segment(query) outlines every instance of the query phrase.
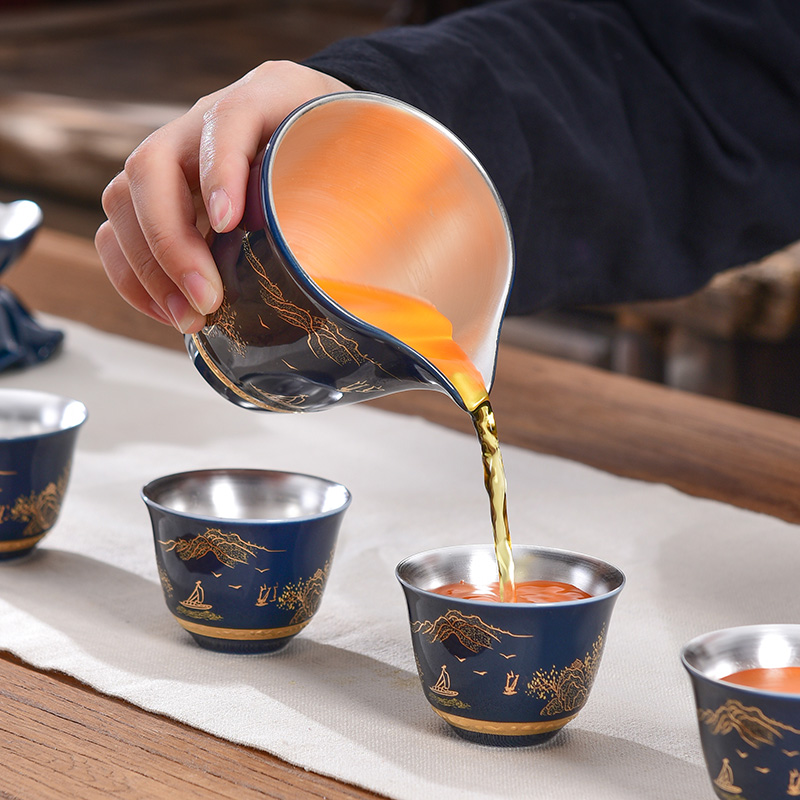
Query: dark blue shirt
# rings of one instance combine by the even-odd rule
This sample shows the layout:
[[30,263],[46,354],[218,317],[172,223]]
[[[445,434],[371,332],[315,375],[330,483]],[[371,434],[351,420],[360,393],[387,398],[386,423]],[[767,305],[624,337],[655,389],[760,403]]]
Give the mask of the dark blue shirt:
[[509,311],[521,314],[546,307],[617,302],[684,295],[698,289],[717,271],[751,261],[800,239],[800,0],[500,0],[452,14],[426,25],[394,27],[366,37],[343,40],[304,62],[357,88],[381,92],[409,102],[440,120],[470,147],[491,175],[509,211],[517,248],[517,274]]

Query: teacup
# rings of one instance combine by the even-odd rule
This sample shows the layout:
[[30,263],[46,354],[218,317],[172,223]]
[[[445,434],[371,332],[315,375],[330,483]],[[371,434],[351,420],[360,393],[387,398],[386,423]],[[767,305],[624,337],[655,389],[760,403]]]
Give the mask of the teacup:
[[319,606],[330,569],[340,525],[352,498],[345,486],[314,476],[285,472],[244,469],[211,469],[167,475],[148,483],[141,491],[152,521],[157,565],[166,603],[178,623],[204,648],[228,653],[264,653],[280,650],[307,625]]
[[15,389],[1,389],[0,394],[0,559],[12,559],[28,554],[56,523],[67,488],[78,432],[87,417],[87,411],[82,402],[53,394]]
[[514,546],[516,581],[555,581],[572,584],[592,596],[584,599],[551,603],[506,603],[455,598],[431,591],[439,587],[461,581],[485,586],[497,580],[497,567],[493,547],[479,545],[451,547],[419,553],[402,561],[395,572],[407,599],[414,653],[423,691],[432,708],[463,738],[483,744],[506,746],[525,746],[545,742],[575,717],[586,702],[600,663],[613,607],[625,581],[622,571],[603,561],[567,551],[522,545]]
[[766,624],[731,628],[703,634],[690,641],[682,650],[682,661],[691,678],[696,704],[701,743],[713,789],[717,796],[726,800],[770,800],[788,797],[800,797],[800,693],[779,692],[740,685],[722,679],[744,670],[764,669],[775,670],[785,667],[800,668],[800,624]]

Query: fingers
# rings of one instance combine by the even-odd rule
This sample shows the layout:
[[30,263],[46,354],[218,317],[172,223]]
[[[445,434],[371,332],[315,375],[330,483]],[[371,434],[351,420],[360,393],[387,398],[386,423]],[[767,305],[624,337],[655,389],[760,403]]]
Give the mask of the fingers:
[[139,311],[188,333],[197,332],[205,323],[205,316],[217,309],[224,293],[220,278],[204,236],[209,224],[218,232],[233,230],[243,219],[248,180],[252,163],[278,125],[294,108],[319,95],[349,89],[336,79],[289,62],[267,62],[227,88],[200,100],[189,112],[148,137],[127,159],[124,171],[109,184],[103,195],[103,207],[109,219],[97,232],[96,245],[109,278],[122,297]]
[[123,204],[116,212],[120,222],[109,216],[115,229],[125,236],[124,252],[135,259],[130,263],[150,293],[162,308],[175,315],[178,302],[170,298],[164,276],[177,288],[198,315],[205,316],[217,307],[222,297],[222,287],[218,272],[202,232],[198,227],[198,218],[193,193],[197,191],[196,156],[184,155],[180,150],[181,139],[177,139],[173,131],[162,140],[156,138],[142,146],[128,159],[125,170],[130,198],[135,214],[135,223],[126,228],[127,196],[123,193]]
[[348,89],[346,85],[331,77],[291,62],[273,61],[260,65],[230,87],[228,91],[219,93],[204,115],[198,167],[201,190],[211,225],[218,233],[232,230],[243,218],[247,186],[251,165],[280,122],[299,105],[318,96]]
[[120,247],[116,236],[110,222],[102,223],[95,236],[95,246],[102,255],[103,266],[110,281],[120,295],[132,306],[143,313],[160,322],[170,325],[175,324],[153,300],[135,274]]
[[192,117],[188,116],[162,129],[145,141],[127,160],[124,171],[111,182],[103,194],[103,206],[109,221],[97,232],[96,245],[110,280],[121,295],[138,310],[155,318],[165,318],[183,333],[195,332],[203,326],[206,315],[215,309],[222,297],[221,281],[198,222],[193,188],[198,197],[197,158],[190,149],[182,151],[186,139],[191,140]]

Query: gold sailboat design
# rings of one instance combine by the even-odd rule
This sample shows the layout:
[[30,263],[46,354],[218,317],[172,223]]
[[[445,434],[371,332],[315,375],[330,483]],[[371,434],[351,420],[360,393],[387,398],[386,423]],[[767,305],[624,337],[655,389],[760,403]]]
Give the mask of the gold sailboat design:
[[722,767],[718,776],[713,782],[717,786],[723,791],[732,794],[741,794],[742,789],[733,783],[734,778],[732,769],[728,758],[724,758]]
[[206,610],[212,608],[212,605],[205,603],[204,591],[200,580],[198,580],[195,585],[194,589],[188,598],[179,602],[184,606],[188,608],[200,610]]
[[458,692],[450,688],[450,677],[447,671],[446,665],[442,665],[440,676],[434,686],[430,687],[432,691],[440,695],[451,697],[456,696]]
[[800,797],[800,772],[796,769],[792,769],[789,774],[789,782],[786,794],[790,796]]
[[261,585],[258,598],[256,601],[255,605],[261,607],[267,605],[268,603],[277,601],[277,584],[269,589],[266,585]]
[[517,694],[517,683],[520,675],[510,670],[507,674],[506,683],[503,692],[504,695],[511,696]]

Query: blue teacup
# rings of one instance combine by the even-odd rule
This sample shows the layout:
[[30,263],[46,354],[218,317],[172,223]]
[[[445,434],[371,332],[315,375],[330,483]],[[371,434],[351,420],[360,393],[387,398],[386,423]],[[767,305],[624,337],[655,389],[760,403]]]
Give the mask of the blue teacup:
[[545,580],[572,584],[592,596],[584,599],[551,603],[507,603],[455,598],[431,590],[460,581],[485,586],[497,580],[497,567],[493,548],[486,546],[456,546],[420,553],[402,561],[395,572],[407,599],[414,653],[423,691],[434,711],[461,737],[482,744],[517,747],[543,743],[576,717],[586,701],[600,663],[613,607],[625,581],[619,569],[593,558],[566,551],[522,545],[514,546],[516,581]]
[[156,560],[166,603],[178,623],[204,648],[229,653],[262,653],[280,650],[307,625],[319,606],[330,569],[340,525],[352,496],[343,485],[313,476],[273,471],[243,469],[215,469],[174,474],[156,479],[145,486],[141,493],[150,513],[155,543]]
[[78,431],[88,416],[85,406],[79,401],[47,393],[3,388],[0,392],[0,559],[12,559],[28,554],[56,523],[67,488]]
[[731,628],[703,634],[690,641],[682,650],[682,662],[690,676],[695,696],[701,744],[714,792],[723,800],[776,800],[788,797],[800,797],[800,693],[785,693],[754,688],[721,680],[737,672],[754,669],[800,668],[800,624],[766,624]]

